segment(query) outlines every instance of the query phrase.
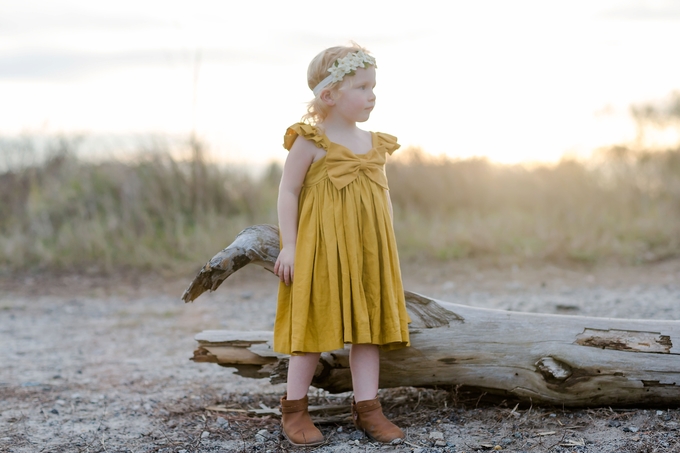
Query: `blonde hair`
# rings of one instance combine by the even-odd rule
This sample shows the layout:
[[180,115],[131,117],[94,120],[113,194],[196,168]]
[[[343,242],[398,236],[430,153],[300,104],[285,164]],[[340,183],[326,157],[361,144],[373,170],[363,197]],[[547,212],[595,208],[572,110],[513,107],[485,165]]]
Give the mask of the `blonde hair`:
[[[361,51],[369,53],[366,49],[360,46],[353,41],[351,46],[337,46],[326,49],[316,55],[309,65],[307,75],[308,87],[312,90],[324,79],[329,75],[328,70],[337,60],[342,58],[351,53]],[[328,113],[328,106],[323,102],[319,96],[315,96],[315,98],[308,102],[307,109],[307,113],[302,116],[301,121],[315,125],[317,125],[325,119]],[[325,89],[330,89],[334,94],[338,94],[338,88],[342,83],[342,81],[330,83]]]

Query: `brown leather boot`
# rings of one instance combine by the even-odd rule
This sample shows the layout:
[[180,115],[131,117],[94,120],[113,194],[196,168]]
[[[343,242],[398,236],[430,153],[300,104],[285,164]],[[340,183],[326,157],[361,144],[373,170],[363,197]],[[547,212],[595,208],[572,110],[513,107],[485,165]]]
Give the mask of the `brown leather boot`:
[[283,434],[290,443],[295,446],[314,446],[324,443],[324,438],[319,429],[314,426],[308,411],[308,397],[306,396],[302,399],[290,401],[285,396],[281,398],[281,409],[282,417],[281,422]]
[[405,438],[403,431],[387,419],[382,412],[381,405],[377,397],[375,399],[357,402],[352,402],[352,412],[354,423],[357,429],[364,431],[373,440],[384,443],[389,443],[396,439],[401,439]]

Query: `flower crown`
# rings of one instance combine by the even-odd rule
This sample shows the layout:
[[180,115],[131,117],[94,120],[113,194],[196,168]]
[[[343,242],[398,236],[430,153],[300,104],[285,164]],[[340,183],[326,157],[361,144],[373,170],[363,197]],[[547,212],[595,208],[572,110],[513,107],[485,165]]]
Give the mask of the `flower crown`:
[[361,68],[366,68],[369,66],[376,66],[375,58],[367,54],[364,51],[360,50],[356,52],[348,54],[344,57],[336,60],[332,66],[327,71],[331,74],[323,79],[313,90],[314,95],[318,96],[325,87],[332,83],[341,81],[347,74],[351,75],[355,74],[356,69]]

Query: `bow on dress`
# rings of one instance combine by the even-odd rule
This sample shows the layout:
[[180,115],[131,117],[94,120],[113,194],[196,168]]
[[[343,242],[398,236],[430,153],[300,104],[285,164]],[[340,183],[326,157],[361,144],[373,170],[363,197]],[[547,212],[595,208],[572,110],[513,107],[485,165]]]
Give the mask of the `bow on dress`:
[[364,155],[358,156],[346,148],[339,146],[331,152],[327,154],[326,159],[327,172],[330,180],[338,190],[344,188],[358,177],[359,173],[363,171],[366,176],[379,185],[387,190],[388,186],[384,169],[385,157],[374,148]]
[[388,189],[387,177],[384,170],[385,158],[386,153],[390,154],[401,146],[397,142],[397,138],[389,134],[378,132],[374,133],[373,141],[376,146],[364,155],[357,155],[345,147],[331,142],[325,134],[315,126],[304,123],[298,123],[288,128],[284,138],[284,148],[290,149],[298,135],[313,142],[317,147],[325,149],[327,153],[325,157],[327,172],[330,180],[337,189],[344,188],[358,177],[359,173],[363,171],[367,177],[382,187]]

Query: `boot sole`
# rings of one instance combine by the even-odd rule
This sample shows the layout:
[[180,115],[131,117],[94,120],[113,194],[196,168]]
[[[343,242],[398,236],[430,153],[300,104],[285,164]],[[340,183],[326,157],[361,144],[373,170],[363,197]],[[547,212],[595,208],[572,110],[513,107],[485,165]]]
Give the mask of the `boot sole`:
[[357,430],[362,432],[370,439],[375,442],[382,443],[380,444],[386,445],[390,445],[394,440],[399,439],[405,440],[405,436],[403,437],[398,437],[389,441],[382,441],[375,438],[367,431],[362,428],[355,422],[354,425]]
[[398,437],[393,439],[389,441],[382,441],[375,438],[366,431],[361,431],[370,439],[375,442],[380,443],[384,445],[389,445],[393,442],[398,439],[403,440],[406,438],[404,437]]
[[325,443],[325,439],[315,443],[307,443],[301,444],[291,441],[283,429],[281,431],[284,437],[291,445],[301,447],[309,447],[321,445]]

